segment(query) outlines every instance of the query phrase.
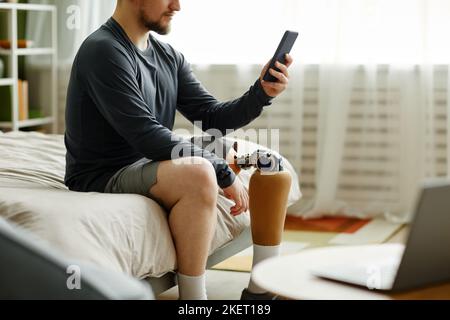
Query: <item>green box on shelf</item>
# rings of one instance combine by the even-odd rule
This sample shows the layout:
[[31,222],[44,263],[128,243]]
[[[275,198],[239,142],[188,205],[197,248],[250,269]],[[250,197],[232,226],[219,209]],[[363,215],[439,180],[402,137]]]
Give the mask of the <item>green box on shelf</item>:
[[34,108],[30,108],[29,113],[29,119],[35,119],[42,118],[44,117],[42,111],[40,109]]

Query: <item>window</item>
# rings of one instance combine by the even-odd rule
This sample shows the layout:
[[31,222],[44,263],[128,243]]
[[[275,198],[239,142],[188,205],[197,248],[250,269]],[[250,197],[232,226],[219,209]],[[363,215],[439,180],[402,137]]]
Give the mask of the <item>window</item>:
[[416,64],[426,62],[441,64],[450,62],[450,42],[446,40],[446,33],[450,26],[448,15],[450,11],[450,1],[446,0],[279,0],[229,0],[225,1],[209,0],[189,0],[181,3],[183,9],[174,19],[172,33],[164,39],[184,53],[191,62],[201,64],[233,64],[264,63],[271,57],[285,29],[299,30],[300,38],[293,53],[301,62],[313,64],[337,62],[355,64],[373,63],[382,64]]

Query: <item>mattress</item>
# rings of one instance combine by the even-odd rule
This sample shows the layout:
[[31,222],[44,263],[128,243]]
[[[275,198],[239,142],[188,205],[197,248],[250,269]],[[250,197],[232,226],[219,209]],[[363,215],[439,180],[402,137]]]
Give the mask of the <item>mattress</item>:
[[[126,194],[81,193],[69,191],[63,183],[65,168],[65,150],[63,136],[21,132],[7,133],[0,133],[0,216],[34,234],[42,241],[58,250],[68,258],[95,264],[116,271],[123,272],[138,278],[159,277],[176,269],[176,255],[167,220],[167,214],[156,202],[143,196]],[[234,218],[228,213],[233,203],[220,192],[217,205],[217,227],[211,247],[212,253],[238,236],[250,223],[249,213],[246,213]],[[301,196],[298,184],[294,182],[289,197],[289,204],[296,202]],[[238,178],[248,187],[252,170],[240,174]],[[285,159],[285,166],[298,183],[298,177],[289,162]],[[249,145],[247,150],[256,150],[259,145]]]

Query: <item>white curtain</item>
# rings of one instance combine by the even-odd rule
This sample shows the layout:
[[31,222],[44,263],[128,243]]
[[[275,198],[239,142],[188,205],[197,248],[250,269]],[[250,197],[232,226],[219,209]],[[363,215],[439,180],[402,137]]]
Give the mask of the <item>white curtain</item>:
[[[450,96],[449,83],[450,43],[445,35],[450,28],[450,0],[288,0],[272,1],[250,0],[229,0],[225,2],[206,0],[193,0],[184,4],[184,9],[174,21],[173,33],[167,38],[192,61],[198,64],[262,64],[268,60],[284,30],[293,29],[300,32],[300,37],[293,54],[296,61],[289,96],[291,105],[285,122],[301,128],[297,136],[284,137],[297,149],[290,152],[292,161],[297,164],[305,197],[292,211],[310,218],[327,215],[346,215],[364,217],[383,215],[392,220],[405,222],[411,219],[419,186],[424,179],[432,177],[450,176]],[[266,112],[275,124],[280,114],[276,108],[283,108],[283,98]],[[297,141],[302,141],[302,146],[295,147]],[[229,81],[239,83],[241,79],[237,78]],[[209,87],[214,93],[217,88]]]
[[[449,44],[444,34],[449,25],[450,3],[446,1],[421,0],[393,1],[371,0],[361,1],[345,0],[339,1],[314,1],[326,11],[321,16],[316,10],[316,17],[322,16],[319,23],[326,26],[321,36],[326,41],[319,66],[319,78],[318,143],[316,162],[315,195],[302,210],[306,216],[313,217],[325,214],[344,214],[362,217],[384,214],[388,219],[402,222],[409,221],[415,207],[419,185],[427,178],[450,175],[449,115],[448,84],[448,64],[450,60]],[[307,16],[313,12],[303,11]]]

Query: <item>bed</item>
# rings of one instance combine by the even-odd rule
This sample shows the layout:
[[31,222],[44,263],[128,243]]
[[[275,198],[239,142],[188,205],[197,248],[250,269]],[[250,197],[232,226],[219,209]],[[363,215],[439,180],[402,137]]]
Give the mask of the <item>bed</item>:
[[[151,283],[156,295],[174,286],[174,271],[177,267],[175,251],[166,217],[166,212],[155,202],[145,197],[127,194],[123,195],[92,193],[81,193],[69,191],[63,183],[65,168],[65,150],[63,136],[38,133],[12,132],[0,133],[0,216],[12,223],[31,232],[44,242],[50,245],[69,258],[94,264],[102,268],[125,273],[134,277]],[[221,193],[218,198],[217,209],[218,224],[212,244],[208,266],[210,267],[251,245],[251,236],[249,230],[250,221],[248,213],[233,218],[228,212],[233,203]],[[289,197],[289,206],[302,197],[297,183],[293,183]],[[247,188],[252,171],[245,171],[238,176]],[[298,178],[290,163],[285,159],[285,166],[298,183]],[[240,141],[249,151],[258,149],[258,145]]]

